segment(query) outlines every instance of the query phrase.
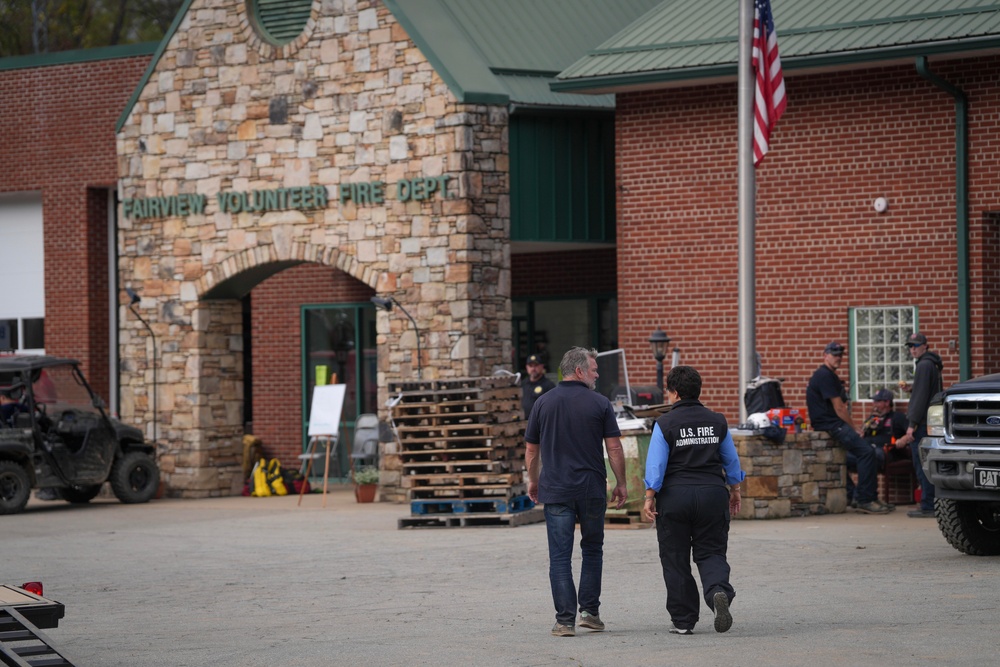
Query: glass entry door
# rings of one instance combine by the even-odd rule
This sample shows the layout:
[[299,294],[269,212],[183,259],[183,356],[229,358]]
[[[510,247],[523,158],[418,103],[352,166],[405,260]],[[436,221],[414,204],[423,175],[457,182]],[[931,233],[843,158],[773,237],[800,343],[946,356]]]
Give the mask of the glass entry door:
[[[350,473],[350,455],[355,422],[358,415],[377,412],[376,344],[375,307],[370,303],[302,306],[303,374],[303,453],[309,446],[308,428],[314,388],[319,384],[345,384],[346,390],[339,433],[339,444],[330,462],[330,481],[348,482]],[[309,477],[323,477],[323,461],[316,461]]]

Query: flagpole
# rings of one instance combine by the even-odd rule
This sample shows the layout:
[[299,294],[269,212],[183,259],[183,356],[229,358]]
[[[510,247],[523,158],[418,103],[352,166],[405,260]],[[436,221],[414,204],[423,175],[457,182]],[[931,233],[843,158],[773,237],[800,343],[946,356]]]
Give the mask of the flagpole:
[[753,41],[754,0],[740,0],[739,18],[738,97],[738,206],[739,210],[738,227],[738,342],[740,423],[746,423],[748,415],[743,397],[749,382],[756,375],[755,296],[755,184],[753,139],[754,117],[755,76],[751,64]]

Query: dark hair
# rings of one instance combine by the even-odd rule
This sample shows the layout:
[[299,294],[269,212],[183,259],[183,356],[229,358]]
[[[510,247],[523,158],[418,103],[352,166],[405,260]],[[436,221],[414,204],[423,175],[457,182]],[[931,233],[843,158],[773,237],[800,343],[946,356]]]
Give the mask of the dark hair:
[[676,366],[670,370],[666,379],[666,388],[676,393],[682,399],[699,399],[702,385],[702,381],[700,375],[693,367],[687,366]]

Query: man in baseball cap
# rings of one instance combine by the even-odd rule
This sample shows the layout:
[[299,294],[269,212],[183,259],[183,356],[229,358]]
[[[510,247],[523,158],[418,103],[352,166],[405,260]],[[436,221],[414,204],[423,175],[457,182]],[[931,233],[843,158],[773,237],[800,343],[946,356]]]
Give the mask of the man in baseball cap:
[[522,407],[524,418],[527,419],[537,398],[555,387],[554,383],[545,376],[546,369],[540,355],[532,354],[526,359],[526,375],[522,381]]
[[827,431],[836,442],[855,458],[858,474],[858,481],[855,493],[856,508],[859,512],[871,514],[883,514],[892,511],[893,507],[882,502],[877,497],[877,479],[878,463],[873,447],[859,436],[850,414],[846,389],[836,372],[842,362],[845,350],[839,342],[833,341],[824,347],[823,364],[814,372],[807,386],[806,397],[809,416],[813,429]]
[[905,344],[915,361],[914,376],[912,387],[902,387],[911,391],[907,415],[909,423],[906,435],[897,440],[896,447],[903,447],[912,442],[911,453],[916,474],[921,485],[921,501],[918,508],[907,513],[910,518],[931,518],[935,516],[934,506],[935,490],[926,477],[919,458],[919,440],[927,435],[926,422],[927,411],[932,397],[943,389],[941,374],[943,366],[940,356],[929,350],[926,335],[915,331],[908,338]]

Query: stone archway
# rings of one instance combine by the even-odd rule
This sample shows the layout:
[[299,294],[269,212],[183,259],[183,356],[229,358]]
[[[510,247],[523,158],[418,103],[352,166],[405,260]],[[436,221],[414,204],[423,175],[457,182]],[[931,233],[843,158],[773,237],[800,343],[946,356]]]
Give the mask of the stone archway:
[[[385,295],[392,294],[413,316],[422,333],[420,363],[427,379],[488,374],[511,359],[507,110],[503,107],[459,102],[381,1],[363,0],[330,10],[338,16],[320,16],[287,53],[264,47],[247,28],[246,3],[193,0],[144,78],[118,132],[120,210],[118,235],[120,282],[141,292],[141,308],[157,336],[160,440],[165,450],[162,463],[172,492],[194,496],[232,493],[238,489],[241,375],[240,294],[272,272],[306,261],[335,267]],[[122,417],[140,424],[151,422],[150,386],[154,377],[146,360],[152,344],[141,325],[121,311]],[[411,377],[417,353],[401,319],[382,312],[377,319],[379,392],[394,378]]]

